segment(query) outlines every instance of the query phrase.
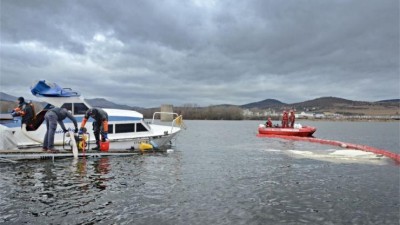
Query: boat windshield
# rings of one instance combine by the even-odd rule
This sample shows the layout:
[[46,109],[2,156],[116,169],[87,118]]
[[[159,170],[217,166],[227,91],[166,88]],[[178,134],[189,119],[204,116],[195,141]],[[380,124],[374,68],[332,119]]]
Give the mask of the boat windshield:
[[65,108],[73,113],[73,115],[81,115],[85,114],[89,107],[83,103],[64,103],[61,107],[61,108]]
[[145,128],[146,126],[146,128],[149,132],[151,129],[148,123],[142,118],[141,120],[141,124],[142,123]]

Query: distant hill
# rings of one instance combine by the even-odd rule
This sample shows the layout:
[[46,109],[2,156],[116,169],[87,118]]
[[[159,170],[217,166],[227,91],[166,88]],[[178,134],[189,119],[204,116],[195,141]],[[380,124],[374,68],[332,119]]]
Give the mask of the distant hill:
[[[93,99],[85,99],[90,105],[94,107],[109,108],[120,109],[135,110],[142,109],[139,107],[134,107],[126,105],[122,105],[114,103],[103,98],[97,98]],[[17,105],[16,101],[18,97],[7,94],[3,92],[0,92],[0,102],[2,103],[2,107],[0,107],[1,111],[3,111],[7,112],[13,109]],[[41,102],[35,101],[34,102],[36,103],[40,105],[41,105]],[[25,97],[26,101],[32,100],[26,97]],[[44,107],[39,107],[42,108]]]
[[[15,96],[7,94],[3,92],[0,92],[0,101],[16,102],[19,96]],[[31,101],[31,100],[33,101],[33,100],[32,95],[27,95],[29,96],[21,96],[24,97],[26,101]],[[34,101],[34,102],[38,102],[36,101]]]
[[341,98],[333,97],[320,97],[322,98],[318,98],[311,100],[292,104],[293,107],[300,108],[306,108],[313,107],[324,108],[331,107],[337,105],[352,105],[359,104],[359,102],[349,100]]
[[0,100],[5,101],[15,102],[16,101],[18,97],[16,97],[11,95],[5,94],[7,93],[0,92]]
[[289,104],[283,103],[277,100],[271,99],[267,99],[263,101],[251,103],[244,105],[239,107],[244,108],[271,109],[279,112],[284,109],[294,109],[298,112],[305,111],[318,112],[335,113],[347,115],[399,115],[400,111],[399,104],[400,100],[398,99],[383,100],[375,102],[359,101],[354,101],[346,99],[334,97],[323,97],[315,99],[297,103]]
[[210,107],[237,107],[237,105],[229,104],[221,104],[217,105],[210,105]]
[[321,109],[334,107],[339,106],[365,106],[377,104],[382,103],[391,105],[400,103],[400,99],[383,100],[375,102],[359,101],[354,101],[346,99],[335,97],[322,97],[302,102],[294,103],[290,104],[284,103],[274,99],[266,99],[262,101],[245,104],[240,106],[242,108],[254,108],[265,109],[269,108],[274,109],[279,109],[283,107],[290,108],[319,108]]
[[[7,94],[3,92],[0,92],[0,113],[9,113],[15,108],[18,106],[17,100],[19,96],[18,97]],[[43,106],[42,102],[34,101],[32,101],[35,107],[35,109],[40,111],[43,107]],[[27,102],[31,101],[32,100],[28,98],[24,96],[23,96]]]
[[[18,97],[7,94],[3,92],[0,92],[0,112],[2,113],[6,113],[10,112],[15,108],[18,106],[17,100],[19,96]],[[30,95],[28,96],[23,96],[26,102],[32,102],[35,108],[36,112],[37,112],[43,109],[47,104],[47,103],[39,101],[33,100],[35,98],[31,98],[34,97]]]
[[289,105],[287,104],[274,99],[265,99],[265,100],[257,102],[250,103],[243,105],[239,106],[242,108],[248,109],[255,108],[263,109],[272,108],[279,108]]
[[375,103],[389,103],[400,104],[400,99],[391,99],[389,100],[384,100],[378,101]]
[[[212,107],[239,107],[243,109],[251,109],[256,108],[261,110],[266,109],[271,109],[278,112],[284,109],[294,109],[298,112],[305,111],[322,112],[326,112],[344,114],[371,115],[400,115],[400,99],[390,99],[373,102],[363,101],[354,101],[346,99],[334,97],[321,97],[315,99],[297,103],[287,104],[275,99],[267,99],[242,105],[233,105],[227,104],[215,105]],[[145,112],[146,108],[117,104],[102,98],[95,98],[93,99],[85,99],[88,103],[94,107],[109,108],[133,110]],[[3,92],[0,92],[0,103],[1,101],[0,110],[2,112],[10,112],[16,105],[16,100],[18,97],[7,94]],[[32,96],[24,96],[27,101],[34,99]],[[42,107],[40,102],[34,102],[38,105],[38,109]],[[185,108],[185,106],[180,107],[175,105],[175,109]]]

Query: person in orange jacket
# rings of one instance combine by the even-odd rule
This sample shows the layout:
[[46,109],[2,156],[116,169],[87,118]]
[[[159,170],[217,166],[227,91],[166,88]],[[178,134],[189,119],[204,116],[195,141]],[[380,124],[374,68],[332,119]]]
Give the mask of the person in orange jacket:
[[96,147],[92,148],[92,150],[100,150],[100,132],[102,137],[102,141],[104,141],[109,138],[108,137],[108,115],[103,109],[99,108],[92,108],[87,110],[81,124],[80,132],[82,133],[84,129],[86,123],[89,118],[90,117],[91,117],[95,120],[93,123],[93,132],[95,137],[96,143]]
[[23,97],[19,97],[18,100],[18,107],[13,110],[11,114],[14,118],[15,117],[21,116],[21,127],[22,125],[22,124],[26,124],[26,126],[28,126],[32,125],[35,115],[33,107],[31,104],[27,103]]
[[295,115],[293,110],[290,111],[289,119],[289,123],[291,128],[295,127],[294,126],[295,120]]
[[283,113],[282,120],[282,128],[284,128],[288,127],[288,114],[285,110]]

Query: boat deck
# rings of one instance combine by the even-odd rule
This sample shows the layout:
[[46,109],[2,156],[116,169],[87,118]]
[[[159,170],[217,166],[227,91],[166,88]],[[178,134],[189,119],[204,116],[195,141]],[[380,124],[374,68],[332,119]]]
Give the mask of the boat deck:
[[[8,160],[6,159],[15,160],[43,159],[67,158],[70,157],[74,157],[72,151],[68,149],[63,149],[62,147],[58,147],[59,152],[55,153],[48,152],[42,151],[42,147],[34,147],[30,148],[13,150],[0,150],[0,162]],[[141,154],[145,153],[158,152],[164,152],[167,150],[163,148],[161,149],[156,149],[141,151],[138,149],[129,149],[117,148],[119,147],[114,145],[113,148],[106,151],[91,150],[81,151],[78,152],[78,157],[92,157],[115,156],[129,156]]]

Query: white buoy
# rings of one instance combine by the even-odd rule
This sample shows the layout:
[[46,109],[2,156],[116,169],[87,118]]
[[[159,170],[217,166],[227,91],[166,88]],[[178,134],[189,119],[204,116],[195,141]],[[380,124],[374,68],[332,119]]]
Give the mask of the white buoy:
[[172,149],[167,149],[167,153],[171,153],[175,151]]

